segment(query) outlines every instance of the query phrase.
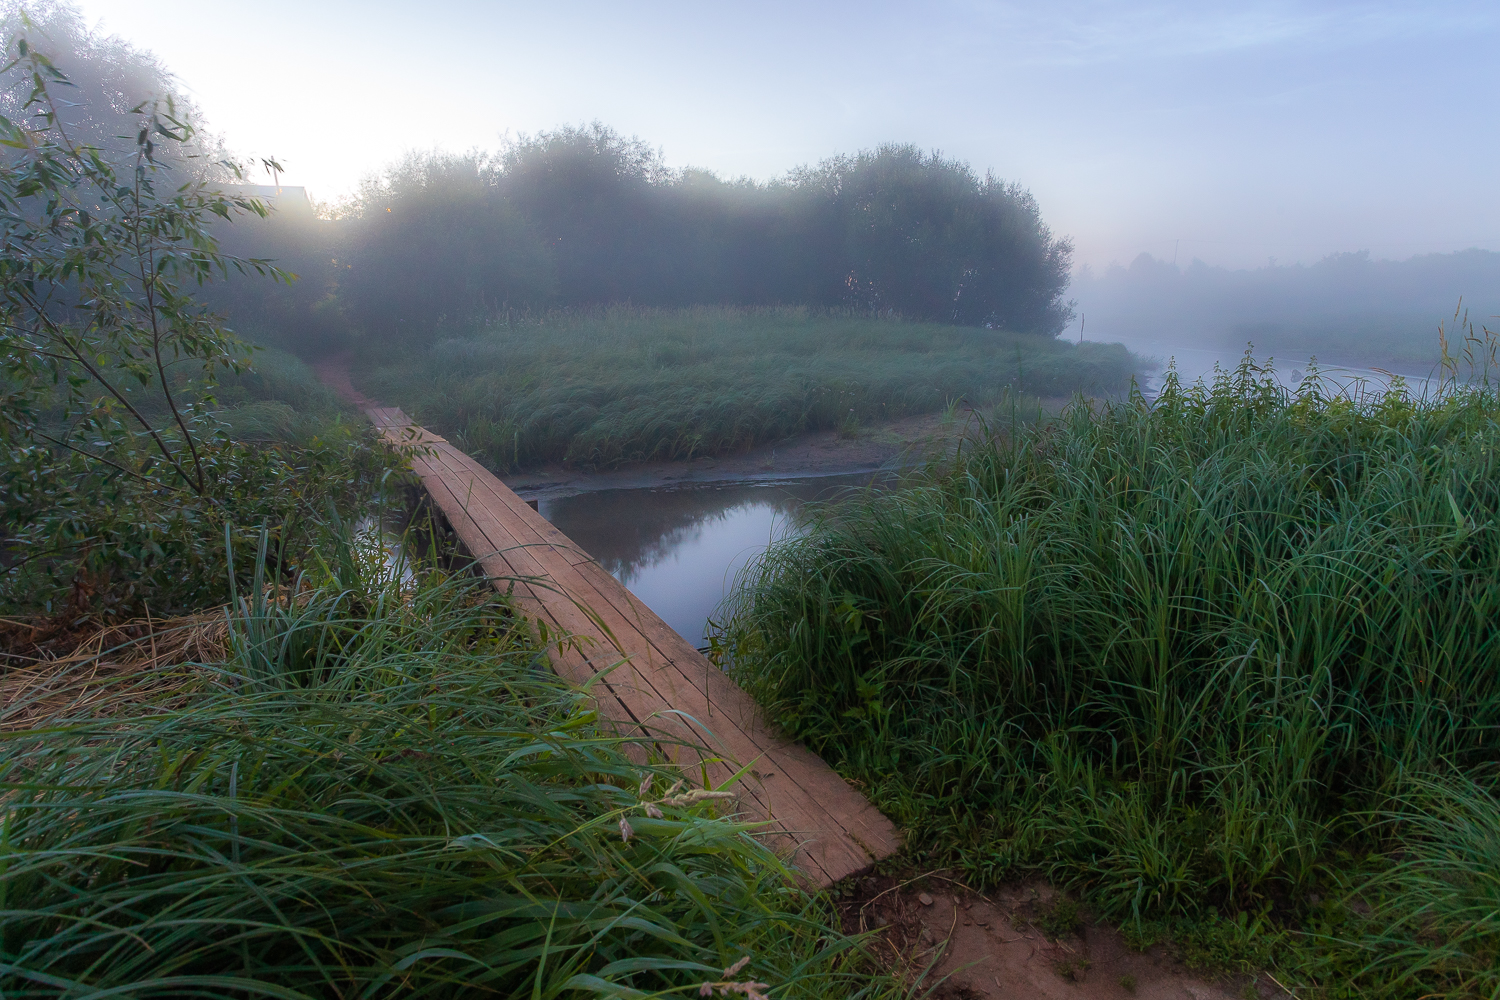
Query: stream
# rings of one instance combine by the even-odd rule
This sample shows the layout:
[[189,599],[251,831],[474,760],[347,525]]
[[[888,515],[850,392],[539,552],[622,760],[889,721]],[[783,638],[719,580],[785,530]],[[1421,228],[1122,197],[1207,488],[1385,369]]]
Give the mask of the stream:
[[840,494],[869,485],[890,483],[891,475],[878,479],[866,473],[772,481],[712,483],[662,487],[600,490],[538,501],[538,512],[596,560],[682,636],[698,647],[706,644],[707,624],[734,584],[736,575],[773,541],[804,529],[803,507],[809,502],[836,499]]
[[[874,483],[883,489],[896,481],[893,475],[864,473],[791,479],[697,483],[584,491],[566,496],[543,496],[535,501],[540,513],[594,558],[676,631],[695,645],[704,647],[709,623],[736,582],[736,576],[773,541],[805,529],[804,506],[810,501],[835,499],[842,493]],[[1240,359],[1235,352],[1144,341],[1127,346],[1147,356],[1175,357],[1184,382],[1212,375],[1215,364],[1231,369]],[[1331,386],[1355,387],[1362,379],[1369,388],[1382,388],[1387,380],[1376,370],[1341,369],[1330,372]],[[1303,374],[1299,367],[1278,365],[1277,379],[1293,387]],[[1146,378],[1143,388],[1150,397],[1160,387],[1161,371]],[[1415,378],[1409,384],[1416,393],[1427,388],[1426,379]]]

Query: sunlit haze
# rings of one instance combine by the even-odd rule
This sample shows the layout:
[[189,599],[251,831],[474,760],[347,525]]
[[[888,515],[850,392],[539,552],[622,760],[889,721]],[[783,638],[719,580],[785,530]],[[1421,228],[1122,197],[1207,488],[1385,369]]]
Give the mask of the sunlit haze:
[[316,199],[335,200],[405,149],[496,147],[506,135],[597,119],[662,148],[668,164],[768,179],[800,164],[894,140],[936,148],[1031,188],[1053,230],[1074,237],[1079,264],[1127,261],[1139,252],[1233,266],[1316,259],[1329,252],[1366,249],[1389,258],[1472,247],[1500,249],[1500,202],[1493,189],[1499,142],[1492,95],[1500,9],[1489,3],[930,3],[570,4],[331,2],[291,5],[173,0],[89,0],[78,5],[89,21],[161,56],[232,148],[243,154],[275,153]]

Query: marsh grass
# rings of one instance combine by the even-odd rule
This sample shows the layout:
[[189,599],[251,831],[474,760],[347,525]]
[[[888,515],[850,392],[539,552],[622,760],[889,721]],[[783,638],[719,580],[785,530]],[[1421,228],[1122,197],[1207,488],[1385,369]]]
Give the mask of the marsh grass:
[[409,412],[501,472],[560,460],[592,467],[730,453],[813,430],[855,433],[859,427],[916,414],[936,413],[957,399],[980,407],[1014,394],[1049,396],[1124,394],[1128,389],[1138,361],[1119,345],[1074,345],[1048,337],[785,308],[747,309],[717,308],[647,309],[623,307],[535,316],[415,348],[395,345],[370,355],[356,377],[366,392]]
[[1189,387],[1170,374],[1158,399],[1072,405],[1055,423],[978,435],[954,465],[912,488],[830,508],[812,532],[774,545],[741,582],[719,639],[737,677],[800,738],[870,790],[878,804],[907,828],[911,851],[982,882],[1038,871],[1144,939],[1169,938],[1199,964],[1232,971],[1278,961],[1314,996],[1496,996],[1497,949],[1495,760],[1500,746],[1500,406],[1493,383],[1448,378],[1431,398],[1414,399],[1404,390],[1333,393],[1315,372],[1289,392],[1248,356],[1238,369]]
[[[0,726],[0,988],[8,996],[378,997],[383,996],[622,997],[691,995],[735,965],[745,981],[770,983],[774,997],[877,996],[890,989],[886,978],[864,974],[855,941],[833,930],[827,905],[796,887],[784,865],[739,823],[713,815],[714,799],[671,789],[672,771],[633,763],[622,742],[600,726],[588,695],[550,674],[529,625],[478,580],[396,565],[345,531],[318,574],[286,588],[264,573],[223,612],[214,655],[193,661],[198,646],[162,627],[144,641],[156,650],[104,648],[102,659],[135,667],[95,673],[92,680],[130,695],[100,714],[97,701],[59,703],[49,715],[24,705],[26,728]],[[155,698],[148,678],[187,668],[202,680],[186,699],[179,685]],[[59,667],[76,680],[91,669],[85,655]],[[273,563],[263,535],[257,566]]]

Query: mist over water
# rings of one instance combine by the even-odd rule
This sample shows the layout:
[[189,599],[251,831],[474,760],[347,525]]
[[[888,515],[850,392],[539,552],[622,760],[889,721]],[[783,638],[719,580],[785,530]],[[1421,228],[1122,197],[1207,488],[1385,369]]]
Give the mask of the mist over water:
[[1402,375],[1413,385],[1436,374],[1442,358],[1441,330],[1448,340],[1450,356],[1460,354],[1467,333],[1479,335],[1500,311],[1500,253],[1474,249],[1454,253],[1422,255],[1399,261],[1377,259],[1365,251],[1331,255],[1310,265],[1269,262],[1261,268],[1232,270],[1194,260],[1185,267],[1141,253],[1128,267],[1115,265],[1101,272],[1080,268],[1069,290],[1078,318],[1063,335],[1118,342],[1159,364],[1147,383],[1158,384],[1167,361],[1175,358],[1179,374],[1188,380],[1212,373],[1215,364],[1232,369],[1249,348],[1260,363],[1274,358],[1278,377],[1293,384],[1315,357],[1320,371],[1384,381],[1384,371]]

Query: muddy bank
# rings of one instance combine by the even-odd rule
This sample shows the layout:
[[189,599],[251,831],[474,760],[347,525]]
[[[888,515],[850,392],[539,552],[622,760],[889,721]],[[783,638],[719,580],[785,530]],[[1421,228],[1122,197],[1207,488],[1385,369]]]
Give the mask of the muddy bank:
[[590,471],[558,465],[500,477],[513,490],[527,499],[549,499],[605,489],[627,489],[724,482],[759,482],[902,470],[949,456],[971,421],[970,415],[962,412],[951,416],[936,414],[913,417],[884,425],[861,428],[850,434],[832,431],[810,433],[732,455],[680,461],[644,463],[612,470]]

